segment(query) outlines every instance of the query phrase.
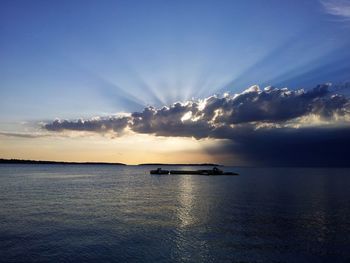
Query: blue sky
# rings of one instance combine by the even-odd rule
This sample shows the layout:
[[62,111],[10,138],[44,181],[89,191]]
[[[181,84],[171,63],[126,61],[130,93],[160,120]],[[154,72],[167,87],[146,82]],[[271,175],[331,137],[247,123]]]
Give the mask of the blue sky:
[[[303,0],[171,1],[86,1],[9,1],[1,0],[0,5],[0,158],[79,161],[104,161],[129,163],[160,162],[178,163],[193,162],[211,162],[238,165],[248,165],[343,166],[349,163],[347,152],[350,146],[350,92],[350,0]],[[316,85],[331,82],[337,84],[336,88],[328,84]]]
[[0,1],[0,82],[1,102],[0,117],[2,121],[38,120],[58,117],[71,118],[140,110],[147,105],[162,105],[193,98],[199,98],[225,91],[238,92],[253,84],[283,86],[293,88],[310,88],[322,82],[342,82],[350,79],[349,60],[350,23],[344,14],[332,14],[330,7],[319,1],[249,1]]

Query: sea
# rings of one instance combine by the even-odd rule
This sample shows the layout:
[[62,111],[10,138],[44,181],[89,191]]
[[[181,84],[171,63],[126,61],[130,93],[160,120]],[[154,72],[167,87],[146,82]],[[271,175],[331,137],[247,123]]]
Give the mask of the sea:
[[[162,175],[150,175],[148,171],[157,167],[145,166],[79,165],[8,164],[0,164],[0,262],[193,262],[350,262],[350,169],[302,168],[264,168],[222,167],[226,171],[238,172],[240,176]],[[167,167],[169,169],[200,169],[197,167],[177,167]]]

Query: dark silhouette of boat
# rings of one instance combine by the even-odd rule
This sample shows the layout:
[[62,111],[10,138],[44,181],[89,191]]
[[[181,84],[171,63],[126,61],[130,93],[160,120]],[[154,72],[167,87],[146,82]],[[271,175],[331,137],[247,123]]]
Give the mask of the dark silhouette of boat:
[[214,175],[238,175],[238,173],[230,172],[224,172],[218,168],[216,167],[212,168],[214,169],[206,170],[173,170],[167,171],[169,170],[163,170],[160,168],[159,168],[156,170],[151,170],[150,173],[153,174],[186,174],[205,175],[211,176]]
[[163,170],[160,168],[155,169],[157,170],[152,170],[151,169],[150,174],[169,174],[169,170]]

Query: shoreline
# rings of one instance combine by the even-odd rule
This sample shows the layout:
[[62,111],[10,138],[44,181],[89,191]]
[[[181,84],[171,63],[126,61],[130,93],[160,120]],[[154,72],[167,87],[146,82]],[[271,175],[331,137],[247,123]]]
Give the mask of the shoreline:
[[[11,159],[8,159],[0,158],[0,164],[43,164],[64,165],[110,165],[127,166],[128,164],[116,162],[117,163],[103,162],[72,162],[58,161],[36,160]],[[155,163],[140,163],[142,164],[137,164],[133,166],[224,166],[220,164],[207,163],[193,164],[187,163],[189,164],[181,164],[177,163],[177,164]]]

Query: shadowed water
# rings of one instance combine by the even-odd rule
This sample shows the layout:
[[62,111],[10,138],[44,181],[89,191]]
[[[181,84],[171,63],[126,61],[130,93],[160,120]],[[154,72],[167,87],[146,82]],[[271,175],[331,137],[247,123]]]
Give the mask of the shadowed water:
[[8,165],[2,164],[0,170],[0,261],[9,262],[164,262],[342,262],[350,260],[350,169],[280,168],[236,168],[231,170],[239,172],[240,176],[222,176],[214,177],[194,175],[148,175],[149,170],[155,167],[72,165]]

